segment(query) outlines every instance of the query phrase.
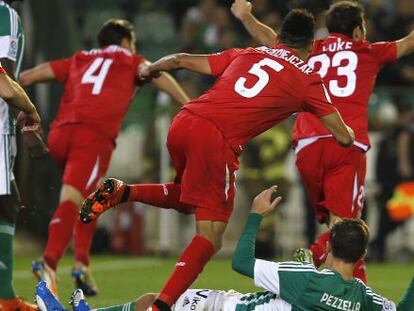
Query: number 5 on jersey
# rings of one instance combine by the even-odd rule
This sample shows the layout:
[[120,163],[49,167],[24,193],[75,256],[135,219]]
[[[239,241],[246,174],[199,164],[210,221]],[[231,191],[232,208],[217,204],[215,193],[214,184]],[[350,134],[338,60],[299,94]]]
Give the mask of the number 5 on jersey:
[[94,60],[85,72],[82,77],[81,84],[93,84],[92,93],[94,95],[98,95],[101,93],[102,87],[108,73],[109,69],[113,62],[113,59],[106,59],[99,57]]
[[284,67],[283,65],[276,61],[268,58],[265,58],[260,61],[254,64],[248,72],[249,73],[258,77],[258,81],[250,88],[246,87],[245,84],[248,78],[241,77],[237,80],[234,86],[234,90],[240,95],[247,98],[252,98],[259,94],[265,87],[269,82],[269,75],[266,71],[261,68],[267,66],[276,71],[276,72],[280,72]]

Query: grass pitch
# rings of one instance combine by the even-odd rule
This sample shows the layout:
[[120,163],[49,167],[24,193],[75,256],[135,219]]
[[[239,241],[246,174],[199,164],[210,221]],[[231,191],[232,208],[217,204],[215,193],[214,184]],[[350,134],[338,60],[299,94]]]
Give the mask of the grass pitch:
[[[100,256],[94,256],[92,262],[95,277],[100,291],[97,297],[89,299],[90,304],[95,307],[105,306],[128,302],[133,300],[140,295],[146,292],[158,292],[171,272],[175,263],[175,259],[165,259],[142,257]],[[414,264],[399,265],[395,264],[368,264],[369,284],[377,293],[395,301],[399,301],[406,287],[414,274]],[[237,274],[231,270],[230,259],[214,259],[207,266],[192,288],[234,289],[241,292],[246,292],[260,290],[254,287],[252,280]],[[34,291],[35,281],[30,272],[30,263],[36,257],[30,256],[17,256],[15,264],[15,286],[19,295],[32,300]],[[70,273],[72,262],[70,257],[65,257],[60,264],[59,271],[59,296],[62,302],[67,303],[70,295],[74,288],[73,282]]]

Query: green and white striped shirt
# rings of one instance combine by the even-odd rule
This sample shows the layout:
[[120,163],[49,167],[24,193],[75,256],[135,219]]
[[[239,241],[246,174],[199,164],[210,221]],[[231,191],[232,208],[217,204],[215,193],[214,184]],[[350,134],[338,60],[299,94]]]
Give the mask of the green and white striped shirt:
[[[16,11],[3,1],[0,0],[0,59],[5,58],[9,59],[16,63],[16,70],[15,74],[17,78],[20,71],[23,56],[24,44],[24,35],[21,21],[19,16]],[[14,119],[6,103],[0,99],[0,134],[6,134],[15,135],[15,124]]]
[[361,281],[355,278],[349,281],[345,281],[339,273],[330,269],[317,270],[313,264],[293,262],[272,262],[257,259],[255,263],[254,274],[255,284],[277,295],[282,299],[290,304],[292,311],[299,310],[320,310],[333,311],[337,310],[350,311],[375,311],[396,310],[396,305],[391,301],[375,293]]

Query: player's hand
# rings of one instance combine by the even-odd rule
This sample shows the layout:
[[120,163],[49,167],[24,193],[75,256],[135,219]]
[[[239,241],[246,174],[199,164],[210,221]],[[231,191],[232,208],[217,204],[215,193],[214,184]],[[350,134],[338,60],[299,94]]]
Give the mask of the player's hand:
[[234,1],[231,7],[231,11],[234,16],[238,19],[242,21],[244,17],[250,14],[251,14],[252,7],[252,3],[246,0],[234,0]]
[[272,202],[272,197],[277,191],[278,186],[273,186],[268,189],[265,190],[258,195],[257,195],[253,201],[251,212],[256,213],[260,215],[265,216],[274,211],[281,201],[283,197],[279,196],[277,196]]
[[30,129],[34,130],[39,128],[41,120],[39,115],[35,109],[31,114],[21,111],[19,113],[16,120],[18,125],[19,125],[22,130],[26,127],[26,130],[30,130]]
[[148,83],[152,81],[152,79],[157,78],[160,76],[160,72],[156,72],[152,71],[151,66],[151,64],[144,63],[139,66],[139,72],[138,85],[142,85]]
[[44,157],[49,151],[46,144],[43,139],[42,134],[42,130],[40,122],[41,120],[36,110],[30,114],[23,112],[19,112],[17,119],[17,124],[21,127],[21,131],[23,140],[29,151],[30,156],[34,158]]

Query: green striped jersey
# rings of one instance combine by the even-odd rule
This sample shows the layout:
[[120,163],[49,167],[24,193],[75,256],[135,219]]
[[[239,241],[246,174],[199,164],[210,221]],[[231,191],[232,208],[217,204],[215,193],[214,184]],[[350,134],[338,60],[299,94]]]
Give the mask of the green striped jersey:
[[368,311],[385,310],[397,310],[394,303],[381,296],[376,294],[367,286],[361,281],[355,278],[349,281],[345,281],[339,273],[330,269],[317,270],[313,264],[293,262],[273,262],[261,260],[256,260],[254,271],[254,279],[256,285],[269,291],[277,295],[283,300],[287,302],[291,305],[291,310],[330,310],[357,311],[364,310]]
[[[7,58],[15,62],[16,62],[16,69],[15,76],[18,76],[21,68],[24,46],[24,35],[21,21],[16,11],[3,1],[0,1],[0,58]],[[0,134],[15,134],[15,126],[14,119],[8,108],[8,105],[3,102],[0,106]]]

